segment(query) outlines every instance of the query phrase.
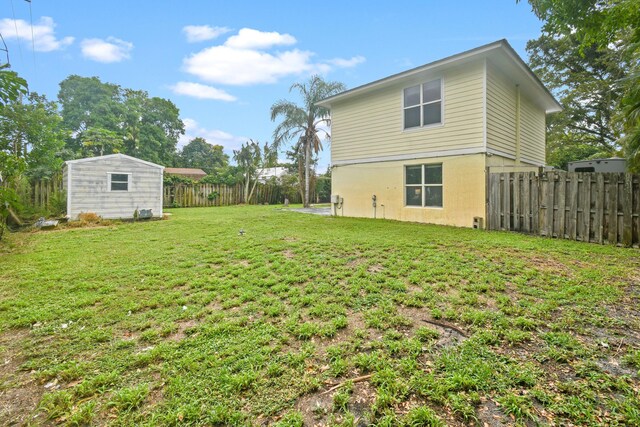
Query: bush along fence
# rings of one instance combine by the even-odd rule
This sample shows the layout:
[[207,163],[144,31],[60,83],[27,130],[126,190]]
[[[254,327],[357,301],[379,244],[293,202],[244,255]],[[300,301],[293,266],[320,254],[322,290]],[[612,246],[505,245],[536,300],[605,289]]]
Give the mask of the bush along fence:
[[488,173],[487,214],[489,230],[507,230],[603,244],[616,244],[626,246],[640,246],[640,175],[624,173],[570,173],[559,171],[540,173],[530,172]]
[[[163,203],[164,207],[192,207],[223,206],[236,205],[245,202],[244,191],[244,186],[240,184],[229,186],[221,184],[194,184],[180,184],[164,185]],[[301,196],[297,193],[288,195],[280,185],[258,184],[255,189],[250,204],[283,204],[286,196],[291,203],[301,203]]]
[[62,175],[56,175],[51,178],[33,181],[24,185],[20,185],[18,189],[18,195],[20,202],[28,212],[55,215],[62,213],[66,210],[66,194],[63,189]]

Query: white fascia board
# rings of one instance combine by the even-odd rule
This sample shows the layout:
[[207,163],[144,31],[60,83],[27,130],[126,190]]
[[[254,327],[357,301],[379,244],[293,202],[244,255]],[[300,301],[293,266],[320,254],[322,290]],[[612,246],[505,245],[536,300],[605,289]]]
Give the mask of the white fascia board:
[[164,170],[165,167],[157,164],[140,159],[130,156],[119,153],[115,154],[107,155],[103,156],[93,157],[78,159],[74,160],[70,160],[65,163],[72,164],[85,163],[94,161],[99,160],[114,158],[123,158],[127,159],[150,166],[158,168]]
[[435,151],[422,153],[386,156],[357,159],[335,161],[331,164],[334,166],[343,166],[347,165],[396,161],[421,159],[424,158],[447,157],[454,156],[478,154],[483,154],[487,151],[482,147],[473,148]]

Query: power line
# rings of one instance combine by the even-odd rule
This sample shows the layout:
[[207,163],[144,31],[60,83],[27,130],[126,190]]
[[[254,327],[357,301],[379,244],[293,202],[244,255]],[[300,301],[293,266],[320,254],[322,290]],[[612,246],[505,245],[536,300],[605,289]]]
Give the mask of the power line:
[[14,6],[13,0],[11,0],[11,6],[13,18],[14,25],[16,34],[16,38],[18,43],[20,59],[21,61],[23,60],[22,55],[22,50],[20,41],[20,37],[18,32],[17,23]]
[[34,74],[36,74],[37,68],[35,52],[35,42],[33,26],[32,5],[31,0],[25,0],[29,5],[30,24],[31,26],[32,46],[32,50],[34,66]]

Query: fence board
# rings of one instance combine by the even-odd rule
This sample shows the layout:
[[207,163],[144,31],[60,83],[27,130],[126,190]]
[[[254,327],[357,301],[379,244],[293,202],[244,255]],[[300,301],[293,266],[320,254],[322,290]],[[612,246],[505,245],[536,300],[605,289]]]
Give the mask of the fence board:
[[608,221],[608,243],[613,244],[617,243],[618,229],[617,207],[618,201],[618,184],[617,175],[612,173],[607,173],[608,179],[608,207],[607,211]]
[[640,175],[609,173],[567,173],[563,172],[529,173],[511,173],[490,173],[488,178],[487,217],[488,228],[495,230],[508,230],[528,232],[550,237],[565,238],[587,242],[607,243],[628,246],[640,246]]
[[582,179],[582,186],[580,194],[580,198],[582,213],[582,219],[580,224],[581,226],[579,230],[580,240],[587,242],[590,242],[590,232],[591,210],[591,174],[585,172]]
[[566,233],[571,240],[576,240],[577,234],[578,199],[578,186],[581,181],[581,174],[572,173],[569,179],[568,190],[568,210],[566,210],[567,222],[567,229]]

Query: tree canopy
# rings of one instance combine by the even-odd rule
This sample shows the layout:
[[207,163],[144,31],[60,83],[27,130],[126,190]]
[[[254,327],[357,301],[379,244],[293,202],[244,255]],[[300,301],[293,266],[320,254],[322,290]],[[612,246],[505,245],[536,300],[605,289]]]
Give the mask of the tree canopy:
[[550,119],[548,138],[550,159],[557,163],[584,154],[595,156],[602,154],[615,154],[622,148],[628,159],[631,170],[640,171],[640,55],[640,7],[637,0],[528,0],[534,12],[543,22],[542,35],[539,39],[530,41],[527,48],[531,56],[531,65],[545,83],[555,90],[566,110]]
[[[149,96],[146,91],[123,88],[117,85],[103,82],[97,77],[81,77],[73,74],[61,82],[58,96],[62,109],[63,124],[71,133],[68,143],[71,150],[87,155],[97,151],[87,151],[86,138],[88,131],[94,141],[96,136],[102,135],[92,146],[99,146],[102,154],[110,154],[118,151],[148,161],[168,165],[173,164],[178,139],[184,132],[184,125],[179,116],[179,109],[169,100]],[[116,144],[110,136],[116,135],[123,144]],[[108,136],[111,142],[105,143]]]
[[191,168],[199,168],[203,170],[208,174],[212,173],[217,169],[227,167],[229,160],[229,156],[223,152],[223,147],[220,145],[215,145],[209,144],[203,137],[196,137],[187,144],[183,148],[179,154],[179,162],[181,166]]

